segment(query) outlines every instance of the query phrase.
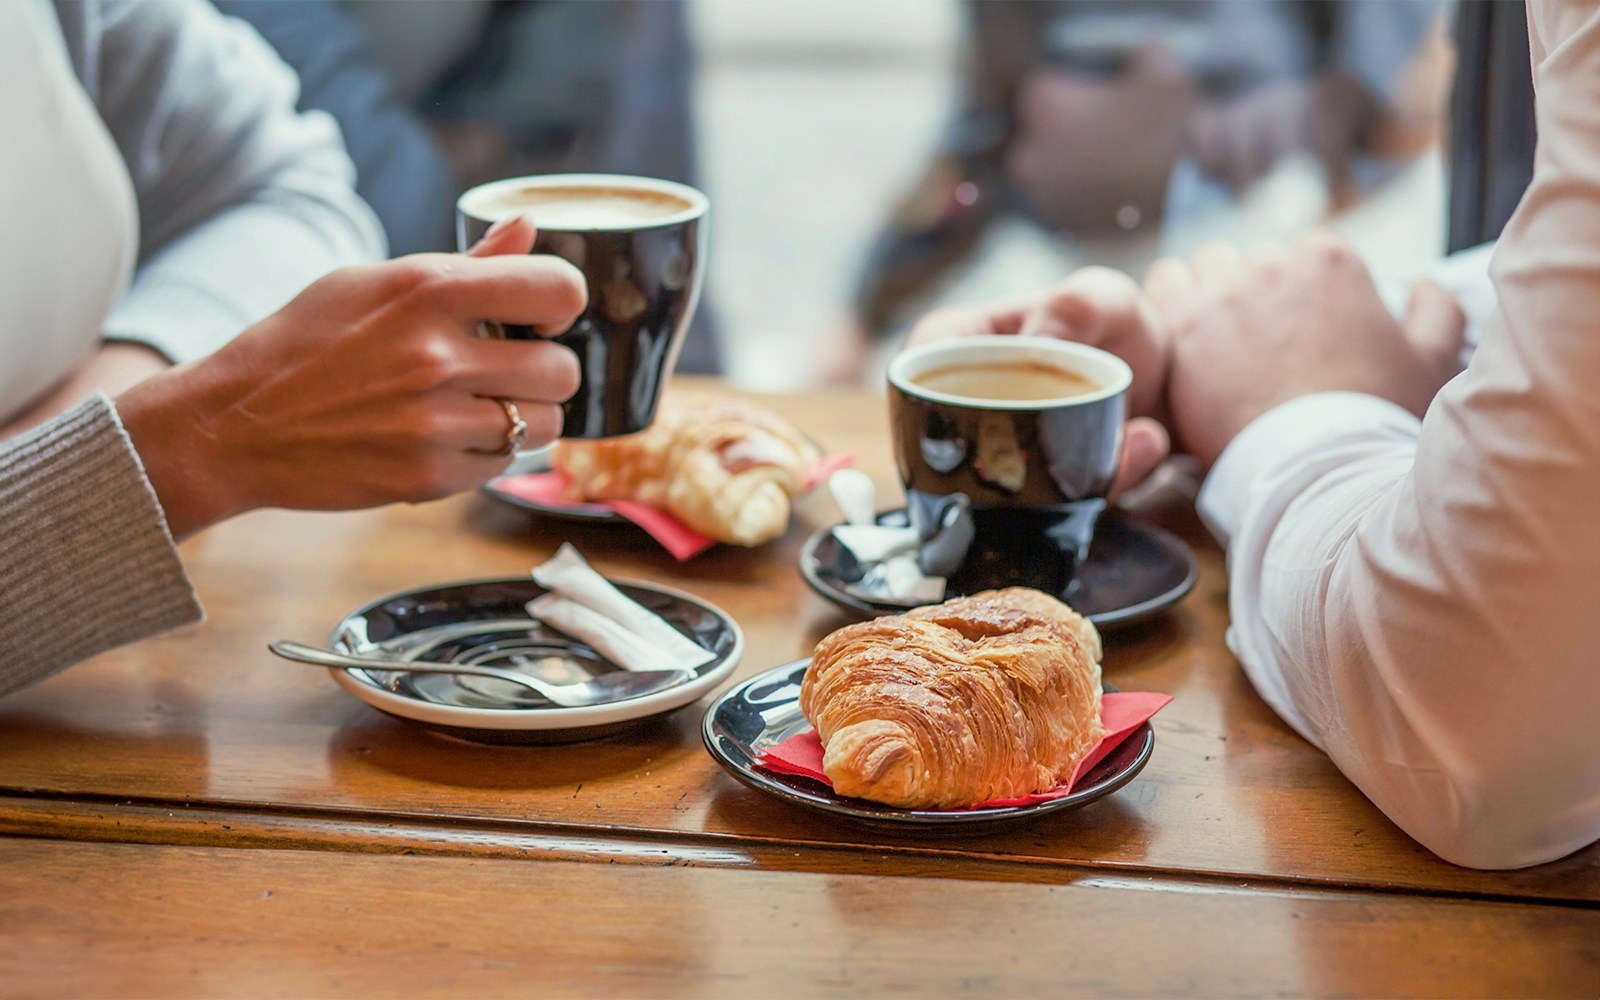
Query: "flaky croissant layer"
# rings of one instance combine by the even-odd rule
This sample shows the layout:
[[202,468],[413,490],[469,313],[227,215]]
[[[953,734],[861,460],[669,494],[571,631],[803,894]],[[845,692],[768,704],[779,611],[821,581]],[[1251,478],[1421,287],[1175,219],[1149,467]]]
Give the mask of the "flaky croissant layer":
[[804,489],[807,474],[820,453],[792,426],[767,410],[741,399],[678,394],[663,399],[652,427],[634,436],[596,441],[560,441],[552,454],[552,467],[568,475],[569,499],[597,501],[627,499],[669,512],[693,530],[728,543],[751,546],[776,538],[787,529],[793,498]]
[[989,800],[1050,790],[1066,778],[1102,737],[1100,639],[1092,623],[1055,598],[1028,588],[1007,588],[848,626],[825,637],[817,646],[801,687],[800,706],[824,745],[824,771],[838,793],[907,808],[961,808]]

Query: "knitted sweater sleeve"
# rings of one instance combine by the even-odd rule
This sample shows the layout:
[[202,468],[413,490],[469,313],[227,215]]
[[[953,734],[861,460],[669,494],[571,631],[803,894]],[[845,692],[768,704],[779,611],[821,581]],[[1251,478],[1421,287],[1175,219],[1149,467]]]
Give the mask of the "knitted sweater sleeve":
[[157,499],[111,403],[102,393],[24,436],[0,442],[0,523],[3,527],[4,553],[0,563],[0,663],[0,696],[46,677],[60,669],[105,650],[202,619],[202,609],[182,567]]

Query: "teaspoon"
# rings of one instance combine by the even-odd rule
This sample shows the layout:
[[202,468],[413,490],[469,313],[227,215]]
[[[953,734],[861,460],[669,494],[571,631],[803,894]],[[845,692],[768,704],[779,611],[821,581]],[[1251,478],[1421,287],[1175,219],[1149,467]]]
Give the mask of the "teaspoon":
[[597,676],[581,683],[555,684],[520,672],[487,666],[427,661],[402,661],[353,656],[289,640],[274,640],[268,642],[268,649],[283,659],[325,667],[356,668],[394,672],[443,673],[494,678],[528,688],[560,707],[593,706],[637,697],[681,684],[695,676],[693,671],[678,669],[639,671],[619,670]]

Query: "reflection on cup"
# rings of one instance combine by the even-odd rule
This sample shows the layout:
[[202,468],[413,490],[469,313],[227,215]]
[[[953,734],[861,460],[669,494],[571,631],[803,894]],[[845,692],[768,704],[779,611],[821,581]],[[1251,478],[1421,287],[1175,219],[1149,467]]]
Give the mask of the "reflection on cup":
[[888,370],[891,423],[897,467],[906,492],[909,516],[922,541],[920,560],[924,572],[949,577],[952,591],[966,593],[997,586],[1027,585],[1056,594],[1068,594],[1076,567],[1083,561],[1120,461],[1126,394],[1133,374],[1119,358],[1091,347],[1048,338],[995,336],[958,339],[913,347],[893,358]]
[[[581,374],[579,390],[564,406],[562,438],[601,438],[643,431],[653,420],[660,395],[698,301],[703,278],[708,198],[693,187],[657,179],[607,174],[568,174],[514,178],[488,183],[465,192],[457,202],[457,240],[463,250],[477,242],[495,221],[516,215],[531,214],[539,230],[532,253],[561,256],[582,270],[589,290],[588,307],[569,330],[554,339],[577,353]],[[507,324],[502,335],[515,340],[534,337],[531,329]]]

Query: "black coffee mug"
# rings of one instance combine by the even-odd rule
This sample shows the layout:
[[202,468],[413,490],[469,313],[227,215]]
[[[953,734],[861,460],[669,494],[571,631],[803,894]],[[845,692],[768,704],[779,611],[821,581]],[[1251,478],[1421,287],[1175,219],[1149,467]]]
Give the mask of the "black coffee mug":
[[1086,556],[1094,529],[1119,466],[1131,370],[1119,358],[1095,348],[1051,338],[990,336],[949,340],[911,347],[892,358],[888,370],[891,429],[898,472],[906,492],[909,518],[920,534],[923,571],[948,578],[950,591],[961,593],[1007,585],[1031,586],[1060,596],[1069,593],[1075,572]]
[[[610,174],[560,174],[506,179],[481,185],[464,193],[457,202],[457,240],[463,251],[477,242],[494,222],[516,215],[529,214],[539,229],[532,253],[562,256],[582,271],[588,286],[588,306],[571,328],[553,339],[577,353],[581,375],[577,393],[563,405],[562,438],[606,438],[636,433],[652,424],[664,384],[672,369],[699,298],[703,280],[708,198],[693,187],[658,179]],[[537,337],[529,327],[509,325],[488,332],[513,340]]]

